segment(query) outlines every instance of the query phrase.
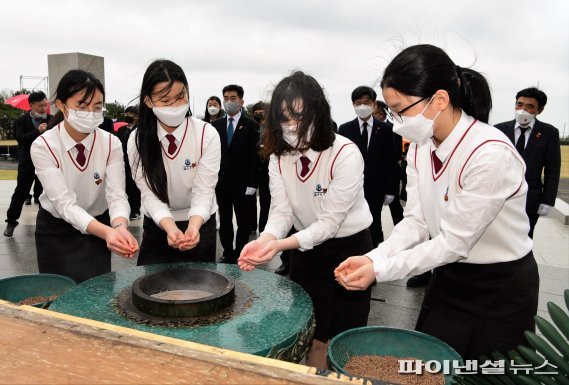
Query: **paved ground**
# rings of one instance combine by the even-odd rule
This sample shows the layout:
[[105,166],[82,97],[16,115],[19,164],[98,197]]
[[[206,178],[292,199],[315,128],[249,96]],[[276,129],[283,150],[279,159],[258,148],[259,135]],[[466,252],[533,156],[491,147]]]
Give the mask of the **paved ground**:
[[[553,301],[564,308],[562,296],[563,289],[569,288],[569,226],[565,226],[554,219],[545,217],[539,220],[535,232],[534,254],[539,265],[541,281],[540,291],[539,314],[549,319],[546,310],[547,301]],[[423,289],[407,288],[404,280],[376,285],[373,290],[369,325],[381,325],[404,328],[414,328],[419,309],[423,298]],[[12,238],[0,237],[0,278],[37,272],[36,253],[34,236],[37,205],[24,206],[21,221]],[[15,186],[15,181],[0,181],[0,217],[4,220],[11,195]],[[116,271],[134,266],[136,261],[113,256],[112,269]],[[393,227],[388,210],[384,210],[382,218],[386,237],[390,233]],[[140,241],[142,219],[131,222],[131,230]],[[280,265],[280,260],[276,258],[265,267],[271,272]],[[4,230],[4,223],[0,221],[0,235]],[[222,253],[218,240],[217,257]]]

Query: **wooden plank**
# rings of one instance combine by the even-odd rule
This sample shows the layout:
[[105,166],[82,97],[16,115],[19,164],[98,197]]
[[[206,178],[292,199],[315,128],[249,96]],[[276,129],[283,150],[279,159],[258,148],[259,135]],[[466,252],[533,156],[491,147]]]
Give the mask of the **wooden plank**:
[[341,375],[340,379],[315,376],[314,368],[217,348],[180,340],[26,306],[16,306],[0,300],[0,384],[43,383],[74,384],[102,384],[109,383],[132,384],[177,384],[181,383],[210,384],[222,383],[227,384],[315,384],[364,383]]

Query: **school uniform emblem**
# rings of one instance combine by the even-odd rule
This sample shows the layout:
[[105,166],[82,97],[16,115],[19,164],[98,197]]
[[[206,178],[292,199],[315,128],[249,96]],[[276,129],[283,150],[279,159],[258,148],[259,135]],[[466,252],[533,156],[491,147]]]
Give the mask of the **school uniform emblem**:
[[192,169],[196,167],[197,167],[197,163],[192,163],[190,159],[185,159],[183,169],[186,170]]
[[315,188],[315,190],[313,194],[314,197],[323,196],[326,194],[327,190],[327,189],[322,187],[321,184],[317,184]]
[[100,174],[97,172],[95,172],[94,175],[94,177],[96,185],[98,185],[102,183],[102,179],[100,178]]

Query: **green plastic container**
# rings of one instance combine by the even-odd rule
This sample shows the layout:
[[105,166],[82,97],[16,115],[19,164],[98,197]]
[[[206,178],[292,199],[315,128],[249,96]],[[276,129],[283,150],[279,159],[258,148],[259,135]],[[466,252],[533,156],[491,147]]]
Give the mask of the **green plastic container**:
[[[12,302],[17,303],[28,298],[41,296],[42,297],[48,297],[54,295],[61,295],[68,289],[76,285],[74,280],[65,276],[53,274],[31,274],[29,275],[24,275],[11,277],[0,280],[0,299],[6,300]],[[33,306],[41,308],[48,308],[52,301],[34,304]]]
[[[419,359],[424,362],[433,360],[438,361],[443,365],[443,360],[448,360],[451,367],[453,360],[458,360],[462,366],[463,361],[460,355],[451,347],[437,338],[417,331],[379,326],[369,326],[348,330],[336,336],[330,341],[328,349],[328,361],[331,369],[344,374],[352,375],[345,371],[344,367],[349,359],[354,356],[367,355],[388,356]],[[452,384],[452,374],[445,375],[446,384]]]

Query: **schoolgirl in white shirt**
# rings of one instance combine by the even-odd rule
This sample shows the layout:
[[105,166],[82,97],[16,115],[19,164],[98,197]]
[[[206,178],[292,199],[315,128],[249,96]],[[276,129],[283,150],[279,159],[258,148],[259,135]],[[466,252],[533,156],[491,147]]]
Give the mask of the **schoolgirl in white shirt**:
[[216,246],[216,212],[215,187],[217,183],[221,157],[219,137],[216,130],[208,123],[192,117],[189,108],[188,82],[182,68],[169,60],[157,60],[150,64],[144,75],[140,95],[140,114],[138,127],[131,135],[128,142],[128,155],[133,177],[140,191],[144,216],[142,241],[137,263],[143,265],[159,263],[196,261],[215,262]]
[[[296,249],[292,257],[290,277],[307,291],[313,301],[316,324],[314,338],[307,356],[307,364],[320,368],[326,368],[327,341],[342,331],[355,327],[366,325],[370,306],[370,289],[360,293],[347,291],[335,282],[333,271],[335,266],[357,250],[363,251],[372,247],[372,241],[369,229],[372,217],[364,197],[363,184],[364,161],[357,146],[346,138],[334,134],[329,105],[319,84],[315,79],[301,72],[296,72],[281,81],[274,90],[270,106],[265,133],[265,150],[271,154],[269,165],[271,208],[265,229],[258,239],[246,245],[237,261],[242,270],[250,270],[271,260],[278,251]],[[297,232],[287,237],[293,225]]]
[[30,153],[38,177],[44,188],[37,217],[35,234],[39,272],[65,275],[79,282],[111,271],[111,252],[131,258],[138,249],[138,242],[128,230],[129,206],[125,191],[125,181],[123,152],[119,139],[97,127],[103,122],[104,90],[102,83],[91,74],[81,70],[72,70],[63,76],[58,85],[55,97],[55,104],[59,110],[50,123],[51,128],[33,142]]
[[414,142],[407,155],[408,197],[404,220],[397,225],[388,239],[364,256],[353,257],[339,265],[336,275],[340,283],[350,290],[364,290],[374,281],[390,281],[434,269],[417,324],[417,329],[442,339],[457,350],[464,359],[479,359],[481,355],[491,356],[494,351],[505,352],[525,342],[523,331],[535,329],[533,318],[537,311],[539,280],[537,266],[532,253],[532,240],[528,237],[529,223],[525,210],[527,188],[524,161],[503,133],[487,124],[491,103],[490,89],[484,77],[476,71],[456,66],[442,49],[429,45],[416,45],[403,50],[386,68],[381,84],[385,101],[394,120],[394,131]]

